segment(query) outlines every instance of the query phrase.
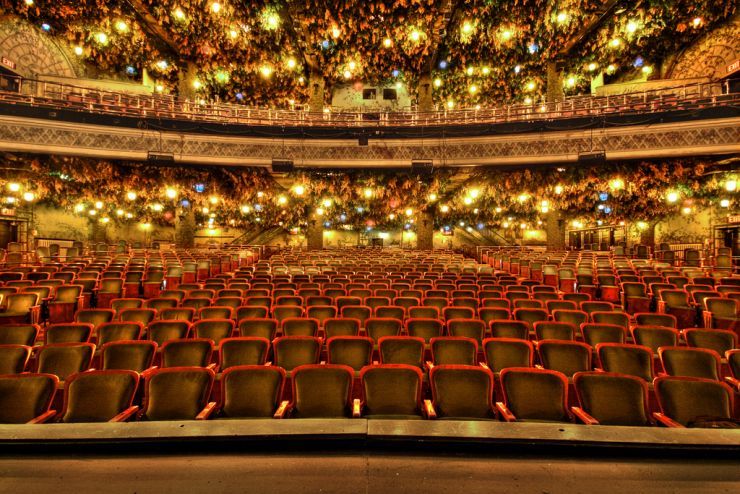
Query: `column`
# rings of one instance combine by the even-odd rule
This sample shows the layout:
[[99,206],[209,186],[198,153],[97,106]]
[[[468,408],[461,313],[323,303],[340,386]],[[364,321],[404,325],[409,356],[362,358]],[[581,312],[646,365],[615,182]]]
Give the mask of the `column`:
[[191,248],[194,246],[195,230],[196,232],[195,211],[191,208],[184,209],[178,209],[176,214],[175,229],[175,240],[177,248]]
[[547,78],[546,97],[546,101],[550,103],[562,101],[564,99],[563,78],[562,70],[558,66],[558,62],[548,62],[546,72]]
[[309,77],[309,111],[318,113],[322,112],[325,104],[325,82],[323,77],[320,73],[312,71]]
[[193,63],[187,61],[178,73],[178,91],[180,99],[187,99],[194,102],[197,98],[197,93],[193,84],[197,77],[197,66]]
[[417,239],[417,249],[422,250],[433,250],[434,226],[434,216],[429,210],[420,212],[420,213],[417,219],[416,227]]
[[418,85],[418,110],[421,112],[430,112],[434,110],[433,97],[432,93],[433,87],[431,75],[425,74],[420,77]]
[[566,223],[560,211],[554,210],[550,210],[545,217],[545,226],[547,241],[547,250],[564,250],[566,247]]
[[323,225],[320,218],[312,217],[307,220],[306,235],[307,246],[308,250],[321,250],[323,247]]

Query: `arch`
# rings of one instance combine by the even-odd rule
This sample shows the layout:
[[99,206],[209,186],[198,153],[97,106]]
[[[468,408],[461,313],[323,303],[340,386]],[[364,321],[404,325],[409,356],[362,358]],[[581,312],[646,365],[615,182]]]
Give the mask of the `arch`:
[[63,48],[58,45],[48,36],[35,27],[25,22],[15,19],[7,18],[0,21],[0,54],[16,63],[16,72],[27,78],[33,78],[40,75],[49,75],[65,77],[77,77],[78,69],[73,61],[68,57]]
[[705,35],[694,44],[678,55],[678,56],[666,77],[680,79],[708,77],[712,80],[716,80],[725,76],[727,66],[740,58],[740,16],[736,15],[724,25]]

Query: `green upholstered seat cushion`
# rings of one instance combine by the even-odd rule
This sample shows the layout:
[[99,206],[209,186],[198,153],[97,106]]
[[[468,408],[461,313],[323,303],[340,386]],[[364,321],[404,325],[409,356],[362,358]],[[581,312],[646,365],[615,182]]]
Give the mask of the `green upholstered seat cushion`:
[[730,397],[726,388],[719,383],[710,381],[676,380],[668,378],[656,382],[656,387],[661,407],[666,415],[684,426],[701,417],[724,418],[732,418],[730,407]]
[[294,415],[299,418],[337,418],[349,416],[350,412],[348,402],[353,376],[343,369],[325,367],[321,368],[314,368],[293,374],[294,396]]
[[553,374],[538,372],[508,372],[502,379],[507,406],[517,419],[522,421],[533,420],[564,422],[569,421],[569,417],[565,408],[564,395],[567,391],[562,380]]
[[222,381],[225,397],[222,410],[223,417],[237,418],[272,417],[277,407],[283,382],[282,374],[276,369],[265,367],[261,369],[233,369]]
[[431,377],[432,394],[436,411],[439,417],[491,418],[495,415],[491,407],[491,400],[493,383],[490,375],[482,369],[473,367],[468,369],[460,368],[451,368],[435,367]]
[[420,402],[421,384],[419,374],[412,369],[396,368],[385,368],[380,367],[367,370],[363,375],[363,383],[365,403],[363,415],[367,417],[382,416],[420,416],[419,406]]
[[109,420],[126,409],[130,404],[137,385],[136,377],[126,373],[102,373],[91,372],[83,374],[68,383],[67,396],[67,408],[63,418],[63,422],[104,422]]
[[147,385],[147,405],[145,417],[150,420],[193,420],[205,405],[212,380],[211,375],[203,369],[178,369],[177,372],[158,373],[152,376]]
[[645,394],[643,386],[638,382],[629,378],[604,374],[587,374],[578,376],[576,384],[583,409],[603,425],[643,426],[650,424],[646,411]]
[[29,375],[21,378],[0,378],[0,423],[13,424],[25,423],[45,412],[51,397],[55,390],[55,382],[47,376],[35,375]]
[[110,345],[104,348],[103,367],[104,370],[131,370],[137,372],[142,372],[151,366],[154,350],[154,346],[146,342],[130,342],[125,344],[120,344]]

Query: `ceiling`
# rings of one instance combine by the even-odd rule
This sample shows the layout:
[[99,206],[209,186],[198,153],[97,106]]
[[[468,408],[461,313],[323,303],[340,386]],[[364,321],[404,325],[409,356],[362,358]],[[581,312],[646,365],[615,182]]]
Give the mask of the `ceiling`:
[[735,0],[327,0],[0,0],[1,10],[26,19],[63,43],[95,72],[138,81],[146,70],[162,92],[177,92],[178,80],[184,77],[200,97],[253,105],[284,107],[308,102],[311,77],[323,79],[329,89],[338,84],[406,84],[413,96],[420,76],[432,77],[434,103],[454,107],[497,104],[542,98],[548,61],[557,62],[564,72],[565,94],[587,93],[592,79],[604,75],[606,81],[644,76],[658,77],[661,63],[734,14],[737,7]]

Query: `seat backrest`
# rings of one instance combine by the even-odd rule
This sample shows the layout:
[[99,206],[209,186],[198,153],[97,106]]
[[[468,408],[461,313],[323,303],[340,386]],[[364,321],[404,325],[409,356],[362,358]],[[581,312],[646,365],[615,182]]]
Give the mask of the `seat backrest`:
[[211,391],[215,376],[214,372],[210,369],[201,367],[173,367],[156,369],[145,374],[145,387],[143,405],[143,418],[150,420],[194,420],[205,406]]
[[65,384],[64,401],[62,416],[62,421],[67,423],[84,422],[107,422],[131,406],[139,381],[139,373],[128,370],[96,370],[75,374],[69,377]]
[[116,313],[111,309],[80,309],[75,314],[75,322],[82,323],[90,323],[96,328],[100,326],[101,324],[112,321]]
[[327,338],[331,338],[337,336],[359,336],[360,328],[361,324],[359,320],[352,318],[329,318],[324,321],[324,331]]
[[577,327],[580,327],[581,324],[588,322],[588,316],[586,312],[578,310],[554,310],[552,314],[554,321],[568,323],[572,324]]
[[483,343],[483,347],[486,360],[488,366],[493,372],[498,373],[503,369],[511,367],[532,367],[534,363],[534,348],[531,342],[523,339],[515,338],[486,338]]
[[282,334],[285,336],[318,336],[320,322],[318,319],[310,318],[287,318],[282,321],[281,328]]
[[283,368],[287,371],[291,371],[298,366],[312,364],[318,364],[320,355],[321,343],[321,339],[317,337],[307,336],[286,336],[277,338],[273,342],[273,347],[275,359],[275,364]]
[[573,380],[575,388],[581,408],[603,425],[644,426],[650,424],[648,405],[648,389],[647,382],[637,377],[621,374],[602,372],[579,372],[574,375]]
[[740,303],[736,300],[726,298],[714,297],[709,297],[704,299],[704,303],[707,311],[711,312],[714,317],[727,318],[737,318],[739,314]]
[[635,376],[639,377],[650,383],[653,378],[653,352],[649,347],[638,345],[632,345],[613,343],[601,343],[596,346],[596,349],[600,364],[604,371]]
[[294,404],[293,409],[293,415],[299,418],[342,418],[350,416],[351,411],[353,372],[350,367],[334,364],[327,364],[323,365],[302,365],[294,369],[292,379]]
[[519,421],[535,420],[540,421],[569,422],[570,418],[567,409],[568,381],[565,375],[559,372],[552,370],[528,368],[508,368],[501,371],[501,382],[505,405]]
[[559,371],[569,377],[578,372],[587,371],[591,370],[591,359],[592,351],[590,346],[584,343],[572,341],[550,340],[543,340],[538,342],[538,351],[543,367],[547,369]]
[[264,318],[246,318],[239,321],[239,332],[241,336],[262,337],[272,341],[277,333],[278,321],[274,319]]
[[222,415],[231,418],[255,418],[259,417],[268,418],[272,416],[279,405],[283,395],[285,379],[285,372],[281,367],[258,365],[238,365],[230,367],[222,373],[221,390]]
[[714,329],[686,329],[682,332],[686,342],[689,347],[702,348],[710,349],[716,351],[720,356],[737,347],[737,335],[734,331]]
[[734,400],[732,389],[724,383],[712,380],[689,377],[662,376],[655,379],[654,386],[659,405],[663,414],[684,426],[689,426],[695,421],[709,418],[713,419],[732,418],[734,407]]
[[0,326],[0,344],[33,346],[39,333],[39,327],[34,324],[5,324]]
[[671,347],[660,347],[658,351],[665,373],[671,376],[682,376],[718,380],[720,379],[720,368],[721,358],[719,354],[713,350],[698,348],[693,348],[673,346]]
[[571,341],[575,339],[575,335],[576,325],[567,322],[547,321],[539,321],[534,324],[534,328],[537,340],[564,340]]
[[365,325],[365,331],[368,337],[372,338],[377,343],[381,337],[388,336],[396,336],[400,335],[402,327],[402,320],[391,318],[384,318],[377,317],[366,320]]
[[101,349],[103,370],[129,370],[137,372],[142,372],[152,367],[157,347],[156,343],[152,341],[140,340],[119,340],[117,341],[111,341],[102,345]]
[[423,364],[425,341],[423,338],[407,336],[385,336],[380,338],[378,342],[379,348],[380,362],[383,364],[402,364],[409,365],[421,368]]
[[494,377],[491,371],[482,367],[462,365],[441,365],[433,367],[430,371],[430,385],[433,403],[438,416],[445,418],[476,419],[491,419],[495,417],[493,405]]
[[344,365],[351,367],[355,371],[359,371],[365,366],[371,364],[374,343],[371,338],[358,336],[338,336],[327,339],[327,359],[328,363]]
[[34,374],[0,375],[0,424],[19,424],[26,423],[48,411],[51,405],[59,380],[55,375],[51,374],[38,373]]
[[230,319],[201,319],[193,324],[192,328],[195,338],[203,338],[211,340],[217,345],[221,340],[232,336],[234,331],[234,322]]
[[624,327],[618,325],[597,323],[587,323],[581,325],[581,330],[584,342],[595,348],[597,344],[606,343],[625,343],[626,335],[626,331]]
[[236,338],[226,338],[220,341],[220,345],[219,356],[220,360],[219,364],[222,371],[231,367],[247,365],[262,365],[266,362],[270,346],[270,340],[259,337],[238,337]]
[[87,370],[91,365],[95,350],[95,345],[90,343],[58,343],[46,345],[41,347],[38,354],[38,372],[52,374],[56,375],[60,380],[64,380],[69,376],[75,373]]
[[637,326],[632,329],[633,338],[636,344],[645,346],[651,349],[653,353],[657,353],[659,348],[665,346],[678,346],[679,334],[677,330],[666,327],[644,326]]
[[448,337],[438,337],[432,338],[430,343],[433,365],[476,365],[478,348],[478,341],[469,337],[457,336],[450,336]]
[[421,416],[422,384],[422,371],[417,367],[400,364],[384,364],[365,367],[360,374],[363,390],[364,416]]
[[529,327],[527,323],[522,321],[506,320],[494,320],[489,323],[492,338],[509,338],[528,339]]
[[202,338],[193,338],[191,339],[177,339],[166,341],[162,346],[161,351],[162,367],[205,367],[209,365],[212,356],[213,340]]
[[56,343],[76,342],[80,343],[89,341],[91,337],[93,329],[93,325],[84,323],[63,323],[50,325],[46,328],[45,335],[45,344]]
[[14,312],[21,313],[29,312],[32,307],[38,304],[39,297],[37,293],[17,293],[11,294],[6,296],[7,303],[7,307],[6,311],[10,313]]
[[19,374],[24,371],[31,355],[32,348],[30,346],[22,345],[14,345],[0,344],[0,375],[9,374]]
[[443,323],[437,319],[429,319],[418,318],[414,319],[408,319],[406,322],[406,328],[408,336],[423,338],[425,342],[429,342],[434,337],[442,336],[444,328]]
[[148,339],[154,341],[161,347],[166,341],[186,338],[189,336],[191,328],[191,323],[183,320],[159,320],[151,322],[146,329]]
[[676,317],[670,314],[646,313],[634,313],[636,327],[637,326],[659,326],[671,328],[677,328],[677,321]]

